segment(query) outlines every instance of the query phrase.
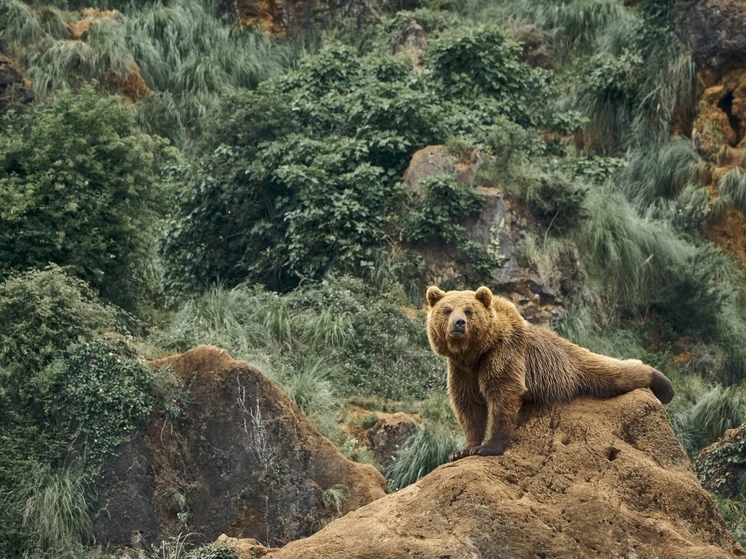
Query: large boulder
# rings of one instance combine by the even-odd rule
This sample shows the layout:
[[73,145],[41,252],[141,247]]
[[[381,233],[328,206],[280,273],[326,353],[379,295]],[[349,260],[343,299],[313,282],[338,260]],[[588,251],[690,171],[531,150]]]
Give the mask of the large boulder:
[[281,549],[266,552],[270,559],[301,559],[316,557],[347,559],[447,558],[458,559],[626,557],[660,559],[744,557],[746,553],[731,535],[708,494],[693,475],[688,458],[677,441],[664,407],[646,390],[639,390],[608,400],[579,399],[567,405],[525,410],[514,442],[501,457],[471,457],[442,466],[413,485],[370,504],[335,521],[307,539],[292,542]]
[[[199,535],[190,542],[213,541],[221,534],[256,539],[267,545],[277,545],[312,534],[313,530],[331,518],[364,505],[385,495],[385,480],[374,467],[349,461],[307,421],[302,411],[254,367],[231,358],[228,353],[215,347],[201,346],[183,354],[152,362],[153,367],[171,367],[190,389],[190,403],[178,420],[160,416],[120,450],[120,455],[105,466],[105,474],[97,488],[101,510],[95,524],[95,536],[99,543],[122,546],[155,544],[185,531]],[[324,492],[333,488],[336,499],[332,507]]]

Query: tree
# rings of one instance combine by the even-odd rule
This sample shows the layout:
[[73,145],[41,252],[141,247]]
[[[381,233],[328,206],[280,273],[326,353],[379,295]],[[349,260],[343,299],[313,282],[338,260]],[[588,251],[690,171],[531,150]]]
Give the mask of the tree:
[[79,94],[63,93],[51,104],[30,114],[7,114],[0,126],[0,275],[6,277],[12,272],[44,267],[49,263],[58,264],[93,287],[104,298],[130,311],[136,311],[147,286],[156,219],[163,204],[163,190],[159,177],[159,169],[169,156],[165,141],[140,133],[120,97],[99,97],[90,86]]

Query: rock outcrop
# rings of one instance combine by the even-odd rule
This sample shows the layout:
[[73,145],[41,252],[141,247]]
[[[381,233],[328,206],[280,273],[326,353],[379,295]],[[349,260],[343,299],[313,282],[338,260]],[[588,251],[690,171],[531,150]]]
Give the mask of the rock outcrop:
[[4,114],[8,110],[12,103],[28,104],[34,100],[35,94],[33,90],[26,86],[26,83],[22,75],[10,59],[0,54],[0,115]]
[[[718,187],[719,179],[732,169],[738,166],[743,172],[746,132],[746,4],[736,0],[693,0],[690,4],[686,15],[679,28],[680,35],[690,46],[697,70],[699,96],[691,129],[691,139],[709,168],[709,176],[705,177],[712,199],[716,200],[720,195]],[[738,258],[746,266],[746,232],[743,212],[734,206],[730,206],[708,224],[708,229],[714,242]]]
[[[528,226],[528,217],[518,204],[506,198],[505,193],[497,188],[477,186],[484,197],[484,203],[479,214],[463,220],[467,240],[480,246],[493,266],[492,273],[493,281],[487,282],[493,291],[511,299],[525,318],[534,324],[545,324],[565,313],[561,305],[561,296],[550,289],[535,275],[525,273],[518,266],[518,246],[522,233]],[[435,145],[421,149],[414,154],[404,176],[405,182],[415,197],[421,194],[420,180],[436,174],[449,173],[454,175],[458,184],[464,187],[472,186],[476,181],[476,173],[486,156],[477,149],[471,150],[459,157],[451,153],[445,146]],[[474,269],[466,263],[459,245],[435,240],[418,243],[415,248],[423,255],[425,266],[423,283],[428,285],[451,286],[473,288]]]
[[686,454],[678,443],[664,408],[647,390],[639,390],[608,400],[580,399],[566,405],[525,410],[513,444],[500,457],[472,457],[441,466],[415,484],[338,519],[313,536],[265,553],[270,559],[304,559],[315,556],[329,559],[464,558],[571,558],[612,557],[664,559],[745,557],[746,552],[734,539],[718,514],[711,498],[694,477]]
[[715,72],[720,72],[735,61],[746,62],[746,5],[738,0],[695,0],[690,3],[688,11],[680,27],[680,32],[690,45],[695,62],[700,70],[708,68]]
[[[385,495],[385,480],[374,467],[349,461],[307,421],[301,410],[255,368],[233,359],[223,350],[206,345],[180,355],[151,362],[154,367],[171,367],[190,389],[190,403],[179,419],[157,418],[143,432],[119,449],[119,457],[110,461],[104,469],[106,473],[97,488],[101,509],[94,530],[97,541],[104,544],[130,546],[136,538],[146,547],[183,532],[197,533],[202,541],[212,541],[221,534],[256,539],[267,545],[280,545],[308,535],[329,519],[348,512]],[[338,497],[342,491],[344,498],[331,509],[325,505],[324,492],[332,487]]]
[[740,498],[746,488],[746,424],[733,429],[727,430],[721,439],[702,450],[695,461],[694,467],[704,487],[710,491],[732,499]]

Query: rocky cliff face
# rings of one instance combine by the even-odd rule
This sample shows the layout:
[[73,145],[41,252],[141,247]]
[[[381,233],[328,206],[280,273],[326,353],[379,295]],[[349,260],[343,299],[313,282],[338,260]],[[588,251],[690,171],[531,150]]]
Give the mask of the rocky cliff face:
[[[708,163],[709,171],[706,181],[713,201],[719,197],[718,180],[735,166],[743,170],[744,164],[744,139],[746,135],[746,4],[737,0],[693,0],[679,30],[685,41],[689,44],[697,70],[700,94],[691,133],[692,140],[704,160]],[[731,206],[708,226],[714,241],[746,264],[746,234],[743,211]]]
[[[350,511],[385,495],[385,480],[374,467],[350,462],[305,419],[302,411],[257,370],[245,363],[233,360],[223,349],[201,346],[184,354],[152,362],[153,367],[171,367],[190,389],[191,402],[180,419],[157,418],[133,440],[120,449],[121,454],[103,468],[107,473],[97,487],[101,509],[94,529],[98,543],[127,546],[138,544],[146,547],[183,532],[195,533],[203,541],[212,541],[223,532],[231,536],[251,537],[269,545],[279,545],[310,534],[330,518]],[[343,499],[330,506],[324,495],[331,487]]]
[[291,543],[279,550],[245,550],[244,559],[260,552],[273,559],[320,557],[331,559],[393,558],[559,558],[612,557],[664,559],[745,557],[746,553],[729,533],[707,492],[699,484],[690,467],[689,460],[676,439],[664,407],[645,389],[608,400],[581,399],[566,405],[525,410],[514,442],[502,457],[472,457],[444,465],[415,484],[336,520],[309,538]]

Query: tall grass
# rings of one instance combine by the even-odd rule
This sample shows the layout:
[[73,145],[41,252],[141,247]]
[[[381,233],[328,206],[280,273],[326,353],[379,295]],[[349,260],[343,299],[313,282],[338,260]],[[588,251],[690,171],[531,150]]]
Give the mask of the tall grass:
[[[148,130],[170,138],[180,146],[186,142],[198,120],[218,104],[220,96],[244,88],[255,88],[261,81],[280,74],[293,65],[304,52],[302,45],[273,39],[257,31],[240,29],[224,22],[198,0],[176,0],[167,4],[157,3],[129,7],[124,15],[114,11],[94,20],[80,40],[71,41],[61,12],[48,8],[33,9],[19,0],[0,0],[0,46],[5,53],[16,56],[32,80],[38,97],[43,100],[59,89],[75,89],[95,79],[101,87],[114,88],[118,85],[111,77],[121,80],[133,69],[139,70],[147,85],[159,98],[143,100],[140,119]],[[165,116],[160,115],[160,109],[169,109]]]
[[644,210],[659,198],[671,199],[675,197],[691,184],[701,185],[700,177],[704,163],[690,140],[683,137],[675,137],[659,147],[649,146],[645,149],[631,154],[620,178],[620,187],[627,197],[635,202],[637,207]]
[[72,467],[55,470],[48,465],[37,465],[31,472],[22,493],[23,505],[22,510],[23,526],[31,532],[37,550],[51,554],[50,556],[62,556],[67,552],[78,549],[92,541],[92,523],[87,500],[89,489],[88,482],[81,471]]
[[631,11],[626,10],[622,2],[618,0],[573,0],[566,2],[543,2],[539,0],[522,0],[507,3],[501,9],[505,15],[519,21],[536,25],[553,36],[559,63],[567,62],[571,57],[596,52],[599,39],[615,35],[615,30],[628,30],[635,22],[635,18]]
[[735,386],[725,386],[718,384],[708,384],[698,376],[690,373],[675,374],[671,379],[677,391],[676,399],[668,406],[668,412],[678,439],[691,458],[695,457],[700,450],[719,439],[729,429],[737,427],[746,422],[746,390],[743,385]]
[[741,211],[746,213],[746,175],[737,167],[735,167],[719,179],[718,184],[718,198],[713,205],[712,212],[714,218],[719,219],[724,215],[727,208],[732,206]]
[[0,0],[0,49],[5,53],[12,54],[39,41],[45,37],[46,33],[37,14],[26,4],[19,0]]
[[608,186],[590,192],[588,198],[588,219],[583,222],[578,241],[590,261],[590,268],[607,282],[607,294],[625,309],[634,309],[650,300],[652,284],[659,283],[664,279],[666,270],[674,266],[683,267],[695,251],[693,246],[679,239],[665,222],[653,221],[640,218],[633,208],[620,193]]
[[450,454],[460,449],[463,445],[463,436],[455,435],[448,427],[438,423],[430,422],[425,422],[422,428],[418,430],[407,439],[395,460],[388,469],[386,476],[392,490],[401,489],[415,482],[441,465],[449,461]]

